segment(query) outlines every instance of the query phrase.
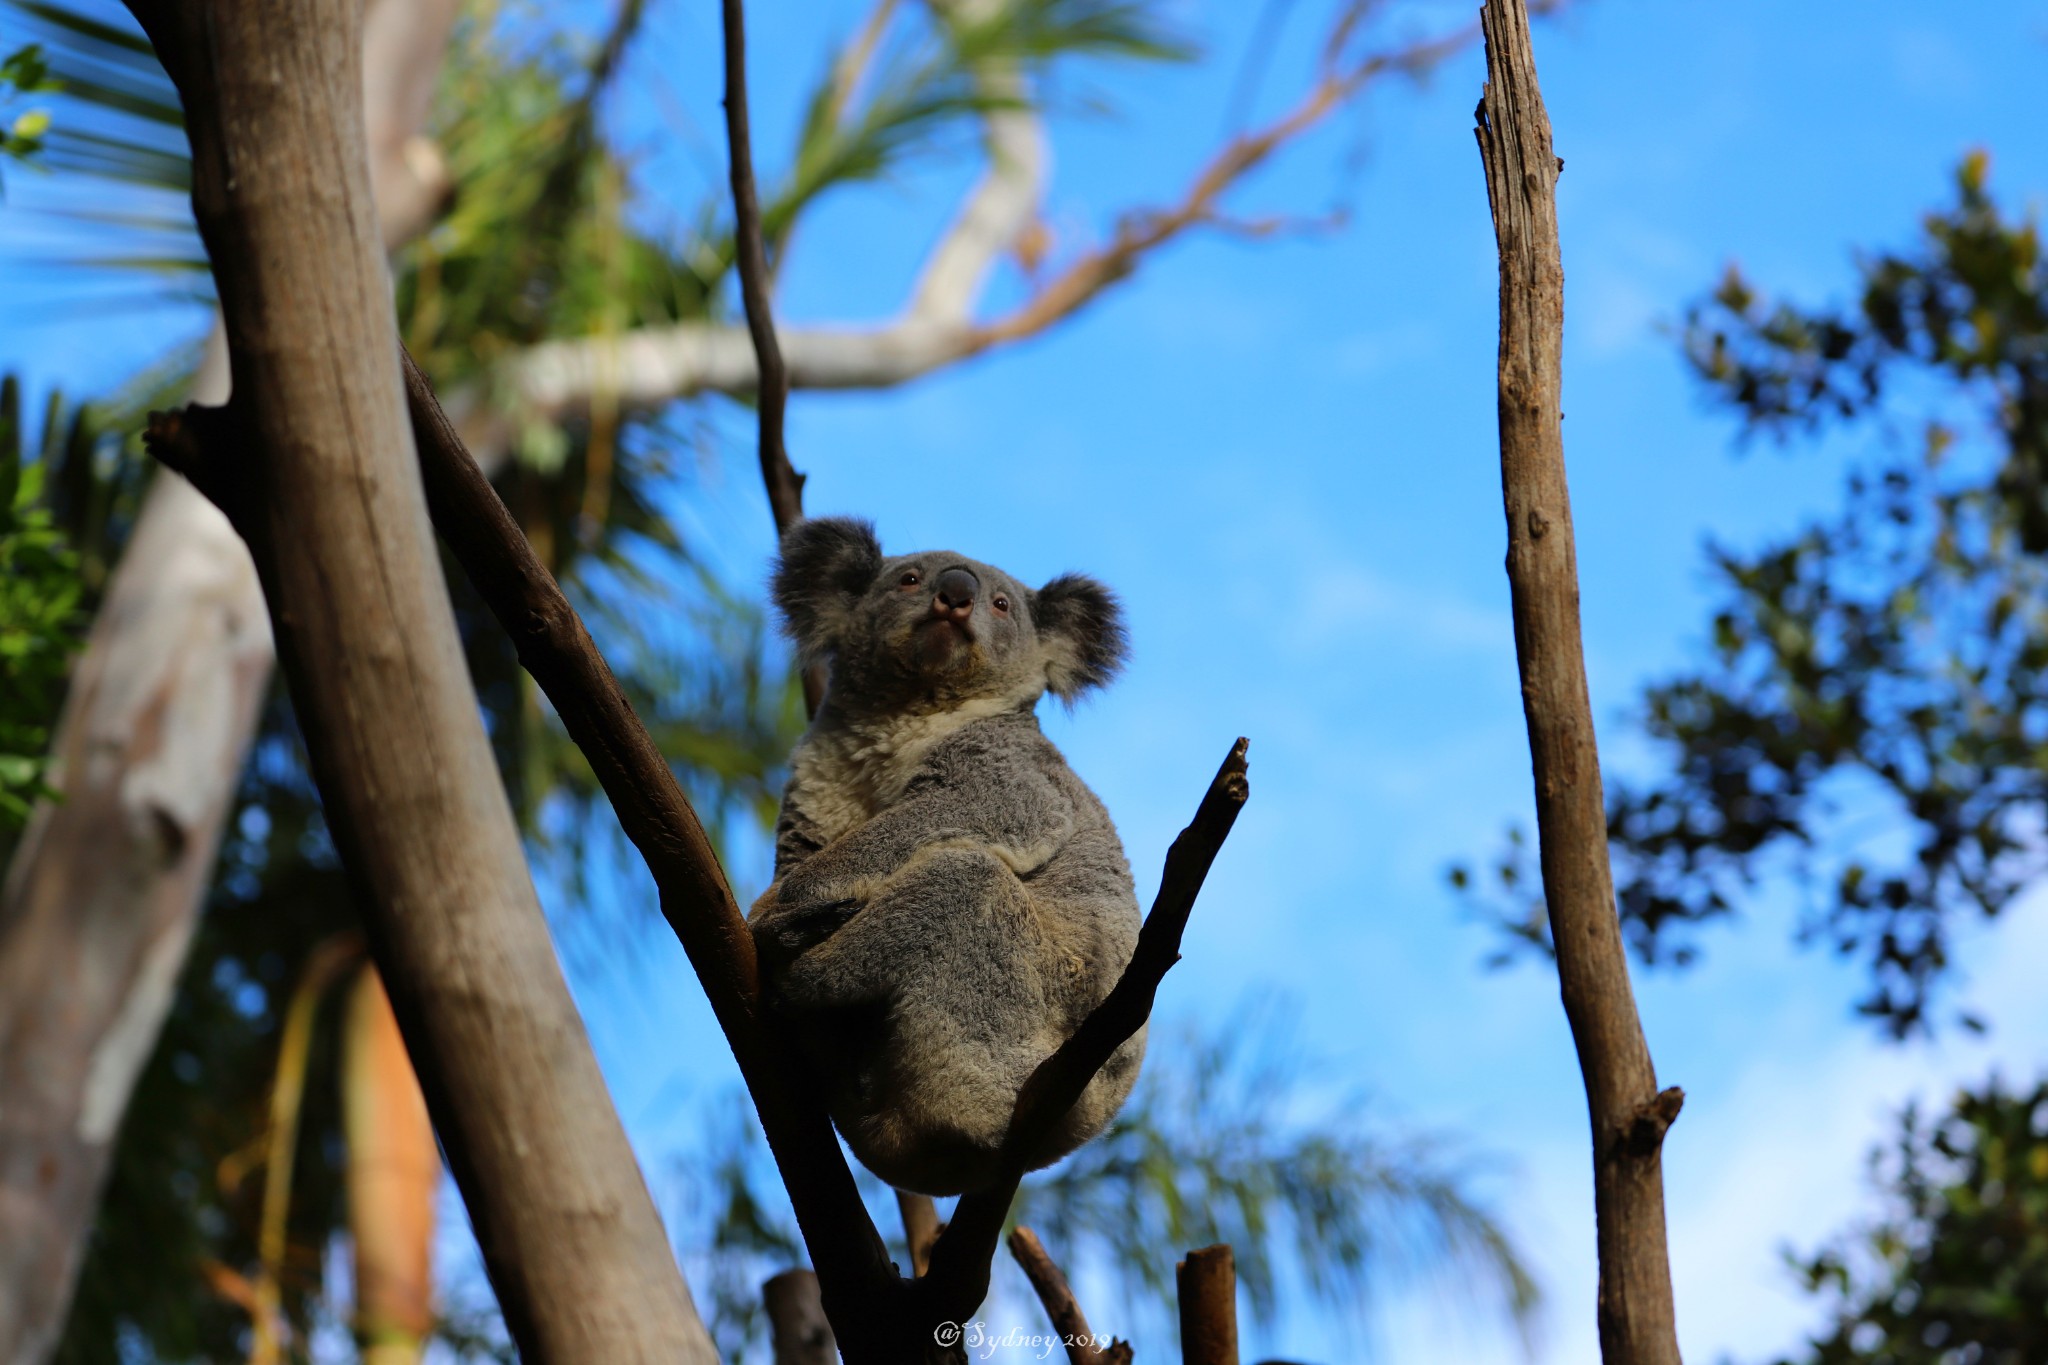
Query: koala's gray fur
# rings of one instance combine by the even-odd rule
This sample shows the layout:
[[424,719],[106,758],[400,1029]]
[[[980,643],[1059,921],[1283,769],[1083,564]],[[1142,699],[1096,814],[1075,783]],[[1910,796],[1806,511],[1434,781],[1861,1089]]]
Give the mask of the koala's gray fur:
[[[1107,588],[1071,574],[1032,592],[995,567],[942,551],[886,558],[867,523],[830,518],[799,523],[784,540],[773,593],[804,662],[828,664],[831,682],[813,725],[795,750],[777,829],[775,880],[749,915],[772,1003],[816,1066],[835,1122],[861,1162],[896,1187],[943,1196],[990,1184],[1020,1085],[1112,988],[1133,953],[1141,921],[1127,860],[1108,813],[1039,730],[1033,708],[1046,690],[1066,700],[1113,677],[1125,649],[1119,609]],[[1115,1053],[1031,1164],[1045,1165],[1101,1131],[1136,1081],[1145,1041],[1142,1031]]]

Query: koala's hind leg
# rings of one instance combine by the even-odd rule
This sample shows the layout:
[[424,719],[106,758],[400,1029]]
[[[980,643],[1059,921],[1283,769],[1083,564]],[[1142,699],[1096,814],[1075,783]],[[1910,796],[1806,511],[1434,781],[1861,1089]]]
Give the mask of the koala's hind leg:
[[786,1003],[802,1013],[865,1004],[880,1005],[884,1017],[856,1095],[844,1098],[862,1117],[841,1113],[842,1127],[866,1163],[892,1182],[932,1189],[930,1180],[898,1181],[889,1167],[928,1167],[941,1151],[955,1154],[941,1164],[992,1152],[1005,1131],[1018,1088],[1036,1061],[1062,1040],[1048,1034],[1053,1018],[1041,969],[1047,946],[1028,891],[1004,862],[979,847],[936,848],[899,870],[839,931],[789,964],[779,987]]

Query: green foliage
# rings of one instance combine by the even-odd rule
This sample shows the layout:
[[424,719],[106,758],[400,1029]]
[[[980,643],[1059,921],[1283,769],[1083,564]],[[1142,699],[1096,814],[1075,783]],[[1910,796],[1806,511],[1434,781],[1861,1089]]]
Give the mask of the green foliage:
[[[82,587],[77,557],[70,548],[43,496],[50,465],[41,460],[24,465],[19,383],[12,374],[0,382],[0,681],[0,803],[0,837],[14,834],[26,820],[33,802],[48,792],[42,780],[51,724],[63,692],[72,654],[83,641]],[[47,435],[61,438],[61,429],[53,419]],[[62,410],[53,404],[52,419]]]
[[1872,1179],[1884,1202],[1883,1215],[1793,1266],[1807,1290],[1834,1300],[1836,1319],[1827,1333],[1778,1365],[2028,1365],[2048,1358],[2048,1083],[2025,1094],[2009,1094],[1995,1078],[1981,1091],[1960,1093],[1950,1111],[1930,1123],[1909,1107],[1892,1147],[1871,1154]]
[[[1107,1133],[1025,1183],[1011,1220],[1037,1230],[1072,1278],[1115,1285],[1119,1301],[1086,1304],[1094,1329],[1139,1340],[1141,1354],[1164,1355],[1174,1316],[1174,1262],[1190,1248],[1228,1240],[1254,1320],[1271,1326],[1285,1302],[1298,1297],[1366,1332],[1376,1295],[1392,1283],[1425,1281],[1526,1331],[1540,1295],[1509,1235],[1468,1190],[1471,1174],[1440,1139],[1408,1134],[1356,1103],[1320,1104],[1286,1016],[1268,1003],[1239,1010],[1213,1031],[1155,1029],[1139,1088]],[[700,1152],[686,1167],[692,1184],[712,1178],[690,1212],[710,1250],[709,1263],[691,1281],[709,1286],[713,1332],[726,1359],[740,1360],[765,1340],[758,1288],[769,1273],[803,1261],[802,1244],[746,1101],[735,1095],[721,1104]],[[907,1264],[892,1198],[881,1183],[857,1168],[864,1193],[900,1264]],[[1039,1313],[1027,1288],[1002,1254],[995,1291],[1012,1311]]]
[[149,291],[136,302],[159,303],[209,295],[211,283],[191,218],[189,156],[175,91],[146,41],[120,9],[98,0],[73,8],[40,0],[3,0],[19,24],[35,35],[41,67],[40,89],[48,96],[55,121],[42,135],[35,163],[48,172],[41,210],[74,223],[76,246],[62,260],[73,267],[118,269],[149,282]]
[[402,255],[398,281],[399,311],[408,348],[441,385],[484,379],[496,363],[547,337],[598,334],[704,315],[706,286],[662,244],[626,224],[629,193],[626,168],[596,137],[597,100],[610,71],[579,62],[567,34],[517,48],[510,37],[479,22],[465,21],[451,43],[432,129],[456,189],[447,213]]
[[[1955,205],[1928,217],[1916,248],[1864,261],[1861,302],[1848,312],[1770,305],[1734,271],[1686,320],[1684,352],[1711,396],[1741,418],[1745,432],[1786,437],[1841,424],[1884,431],[1909,448],[1849,473],[1843,510],[1759,551],[1709,550],[1723,597],[1702,666],[1647,690],[1641,719],[1671,758],[1668,774],[1646,785],[1614,784],[1608,809],[1619,905],[1629,943],[1645,963],[1691,961],[1696,925],[1728,916],[1772,869],[1790,869],[1809,893],[1800,933],[1867,962],[1872,987],[1859,1007],[1898,1037],[1926,1028],[1959,920],[1995,916],[2044,871],[2037,831],[2048,806],[2048,497],[2048,285],[2032,220],[2008,220],[1988,194],[1985,158],[1975,154],[1960,167]],[[1516,943],[1548,946],[1537,882],[1518,843],[1495,868],[1509,904],[1493,912]],[[1845,809],[1906,833],[1903,856],[1835,837]]]
[[[948,146],[983,113],[1033,99],[1031,77],[1043,77],[1062,59],[1179,60],[1192,52],[1161,20],[1157,4],[1128,0],[1012,0],[963,17],[961,7],[921,6],[898,39],[875,59],[878,70],[869,81],[854,80],[849,47],[837,53],[810,97],[787,179],[763,204],[763,232],[772,256],[779,251],[799,215],[820,195],[834,186],[882,179],[911,158]],[[721,271],[731,265],[730,232],[720,242],[713,263]],[[998,69],[1026,79],[991,84],[985,73]]]
[[[19,98],[49,88],[48,71],[41,47],[30,43],[0,59],[0,112]],[[41,150],[51,122],[48,109],[31,107],[8,118],[0,113],[0,158],[27,160]]]

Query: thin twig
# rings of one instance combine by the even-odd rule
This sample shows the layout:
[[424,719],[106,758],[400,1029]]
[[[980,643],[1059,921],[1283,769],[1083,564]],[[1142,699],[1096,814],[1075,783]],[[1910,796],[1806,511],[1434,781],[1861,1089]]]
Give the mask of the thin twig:
[[1063,1271],[1030,1228],[1018,1225],[1005,1239],[1012,1255],[1029,1280],[1067,1354],[1070,1365],[1131,1365],[1132,1347],[1120,1339],[1100,1347]]
[[[735,211],[735,255],[751,341],[756,358],[759,465],[779,540],[804,517],[802,497],[805,478],[790,465],[785,444],[785,418],[790,382],[773,322],[768,269],[751,148],[745,65],[743,0],[723,0],[726,91],[725,103],[731,184]],[[807,715],[814,717],[823,700],[827,678],[822,665],[805,669],[802,679]]]
[[775,332],[768,292],[768,274],[751,150],[745,64],[743,0],[723,0],[726,96],[724,101],[729,145],[730,177],[736,215],[735,246],[743,303],[758,367],[759,460],[778,534],[783,535],[802,518],[802,477],[790,465],[784,443],[785,412],[790,380]]

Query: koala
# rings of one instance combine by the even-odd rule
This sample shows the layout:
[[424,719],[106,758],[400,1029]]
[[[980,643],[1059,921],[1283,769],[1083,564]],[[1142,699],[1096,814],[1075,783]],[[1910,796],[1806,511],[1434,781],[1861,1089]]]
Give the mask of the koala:
[[[899,1189],[946,1196],[992,1184],[1019,1087],[1110,991],[1134,952],[1141,920],[1128,863],[1108,812],[1041,732],[1033,710],[1046,691],[1066,701],[1109,681],[1122,664],[1126,637],[1117,600],[1100,583],[1072,574],[1031,591],[996,567],[943,551],[885,557],[871,525],[846,518],[799,522],[783,539],[772,594],[804,666],[827,666],[830,681],[812,726],[796,747],[776,830],[775,878],[748,914],[772,1010],[816,1070],[837,1128],[866,1167]],[[1144,1054],[1142,1031],[1117,1051],[1029,1163],[1045,1166],[1100,1132],[1128,1097]]]

